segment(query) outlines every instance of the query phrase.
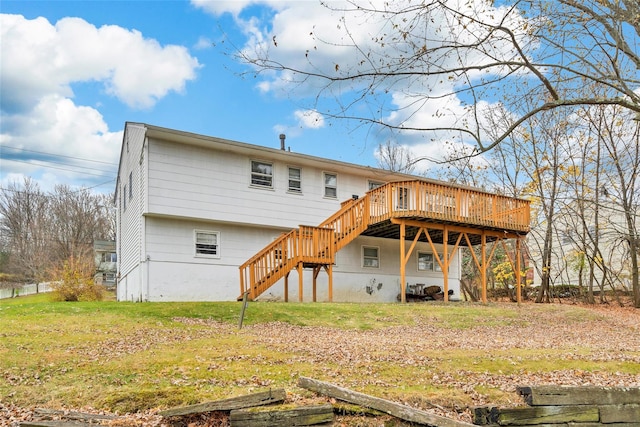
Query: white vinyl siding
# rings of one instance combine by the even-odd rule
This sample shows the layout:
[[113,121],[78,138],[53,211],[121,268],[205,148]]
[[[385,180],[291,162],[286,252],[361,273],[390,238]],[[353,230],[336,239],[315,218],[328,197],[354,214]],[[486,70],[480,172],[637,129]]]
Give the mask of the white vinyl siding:
[[253,186],[269,188],[273,188],[273,163],[261,161],[251,160],[251,185]]
[[329,173],[325,172],[324,175],[324,196],[330,198],[337,198],[337,175],[333,173]]
[[194,230],[195,244],[195,256],[216,258],[220,258],[219,245],[219,232],[215,231]]
[[367,246],[362,246],[362,266],[368,268],[379,268],[380,266],[379,251],[379,247]]

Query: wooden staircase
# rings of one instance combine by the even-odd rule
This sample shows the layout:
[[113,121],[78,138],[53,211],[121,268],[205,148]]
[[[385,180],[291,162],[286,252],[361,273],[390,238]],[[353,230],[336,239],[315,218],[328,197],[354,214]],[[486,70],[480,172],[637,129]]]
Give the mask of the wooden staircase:
[[248,297],[252,301],[302,263],[303,267],[314,266],[326,266],[335,263],[335,253],[359,236],[368,226],[365,195],[362,199],[351,199],[343,203],[340,210],[316,227],[312,226],[302,226],[282,235],[240,266],[240,273],[241,295],[237,298],[241,300],[247,291]]
[[326,267],[335,263],[335,254],[361,234],[370,226],[394,218],[417,218],[483,227],[502,228],[518,232],[529,232],[529,201],[485,193],[475,190],[422,181],[403,181],[390,183],[369,191],[363,197],[350,199],[342,203],[340,210],[317,226],[302,226],[283,234],[239,267],[241,295],[237,299],[241,300],[246,292],[250,301],[255,299],[294,269],[302,267]]

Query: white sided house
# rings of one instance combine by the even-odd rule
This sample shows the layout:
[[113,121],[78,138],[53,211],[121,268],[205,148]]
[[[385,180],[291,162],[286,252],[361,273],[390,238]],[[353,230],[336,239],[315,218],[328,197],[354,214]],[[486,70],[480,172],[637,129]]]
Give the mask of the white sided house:
[[[422,294],[427,287],[435,284],[443,290],[445,299],[460,299],[460,247],[507,239],[521,239],[529,230],[529,202],[422,178],[286,151],[282,135],[280,150],[137,123],[128,123],[125,127],[116,188],[117,222],[118,301],[226,301],[240,298],[309,301],[391,302]],[[489,264],[485,255],[476,260],[478,267]]]

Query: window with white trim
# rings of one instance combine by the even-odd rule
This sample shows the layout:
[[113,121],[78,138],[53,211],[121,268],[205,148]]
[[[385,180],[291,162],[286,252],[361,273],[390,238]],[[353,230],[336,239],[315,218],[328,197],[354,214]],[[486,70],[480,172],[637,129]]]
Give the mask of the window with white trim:
[[398,187],[397,192],[398,199],[397,202],[397,209],[406,210],[409,208],[409,188],[403,187]]
[[372,190],[376,188],[380,187],[384,185],[384,182],[380,182],[368,180],[368,190]]
[[194,230],[195,250],[195,255],[201,257],[207,257],[218,258],[220,257],[219,248],[219,232],[211,231],[198,230]]
[[288,190],[292,192],[301,193],[301,169],[296,167],[288,167]]
[[362,246],[362,257],[363,261],[362,263],[363,267],[370,268],[379,268],[379,248],[371,246]]
[[129,177],[129,197],[130,201],[133,195],[132,175],[132,172],[130,172]]
[[269,188],[273,188],[273,164],[268,162],[260,161],[255,161],[251,160],[251,185],[256,186]]
[[328,173],[324,172],[324,196],[331,198],[337,198],[337,175],[333,173]]
[[[440,265],[434,255],[434,254],[426,252],[418,252],[417,255],[418,267],[418,271],[442,271]],[[439,255],[438,255],[441,261],[443,257],[440,253]]]

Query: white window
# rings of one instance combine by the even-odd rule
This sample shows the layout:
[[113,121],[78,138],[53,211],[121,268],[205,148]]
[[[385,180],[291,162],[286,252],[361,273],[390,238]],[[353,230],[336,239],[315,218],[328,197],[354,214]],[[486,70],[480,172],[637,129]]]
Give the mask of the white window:
[[434,261],[433,254],[430,253],[418,252],[418,270],[421,271],[433,271],[434,267]]
[[363,267],[374,268],[379,268],[379,247],[364,246],[362,247],[363,263]]
[[382,186],[385,184],[382,182],[372,181],[368,181],[368,190],[371,190]]
[[265,162],[261,161],[251,161],[251,185],[263,187],[272,188],[273,184],[273,167],[272,163]]
[[219,232],[195,230],[195,255],[197,256],[218,258],[220,257],[219,250]]
[[398,190],[398,198],[397,209],[406,210],[409,208],[409,189],[404,187],[399,187]]
[[114,263],[118,260],[117,259],[116,253],[102,253],[101,258],[101,262],[110,262]]
[[337,175],[332,173],[324,173],[324,196],[331,198],[337,198]]
[[133,194],[132,176],[132,172],[130,172],[129,177],[129,199],[131,199]]
[[294,167],[288,167],[288,191],[300,193],[301,191],[301,169]]
[[[424,252],[417,252],[418,262],[418,271],[442,271],[440,265],[434,255],[435,254]],[[438,254],[439,258],[441,261],[443,257],[442,254]]]

